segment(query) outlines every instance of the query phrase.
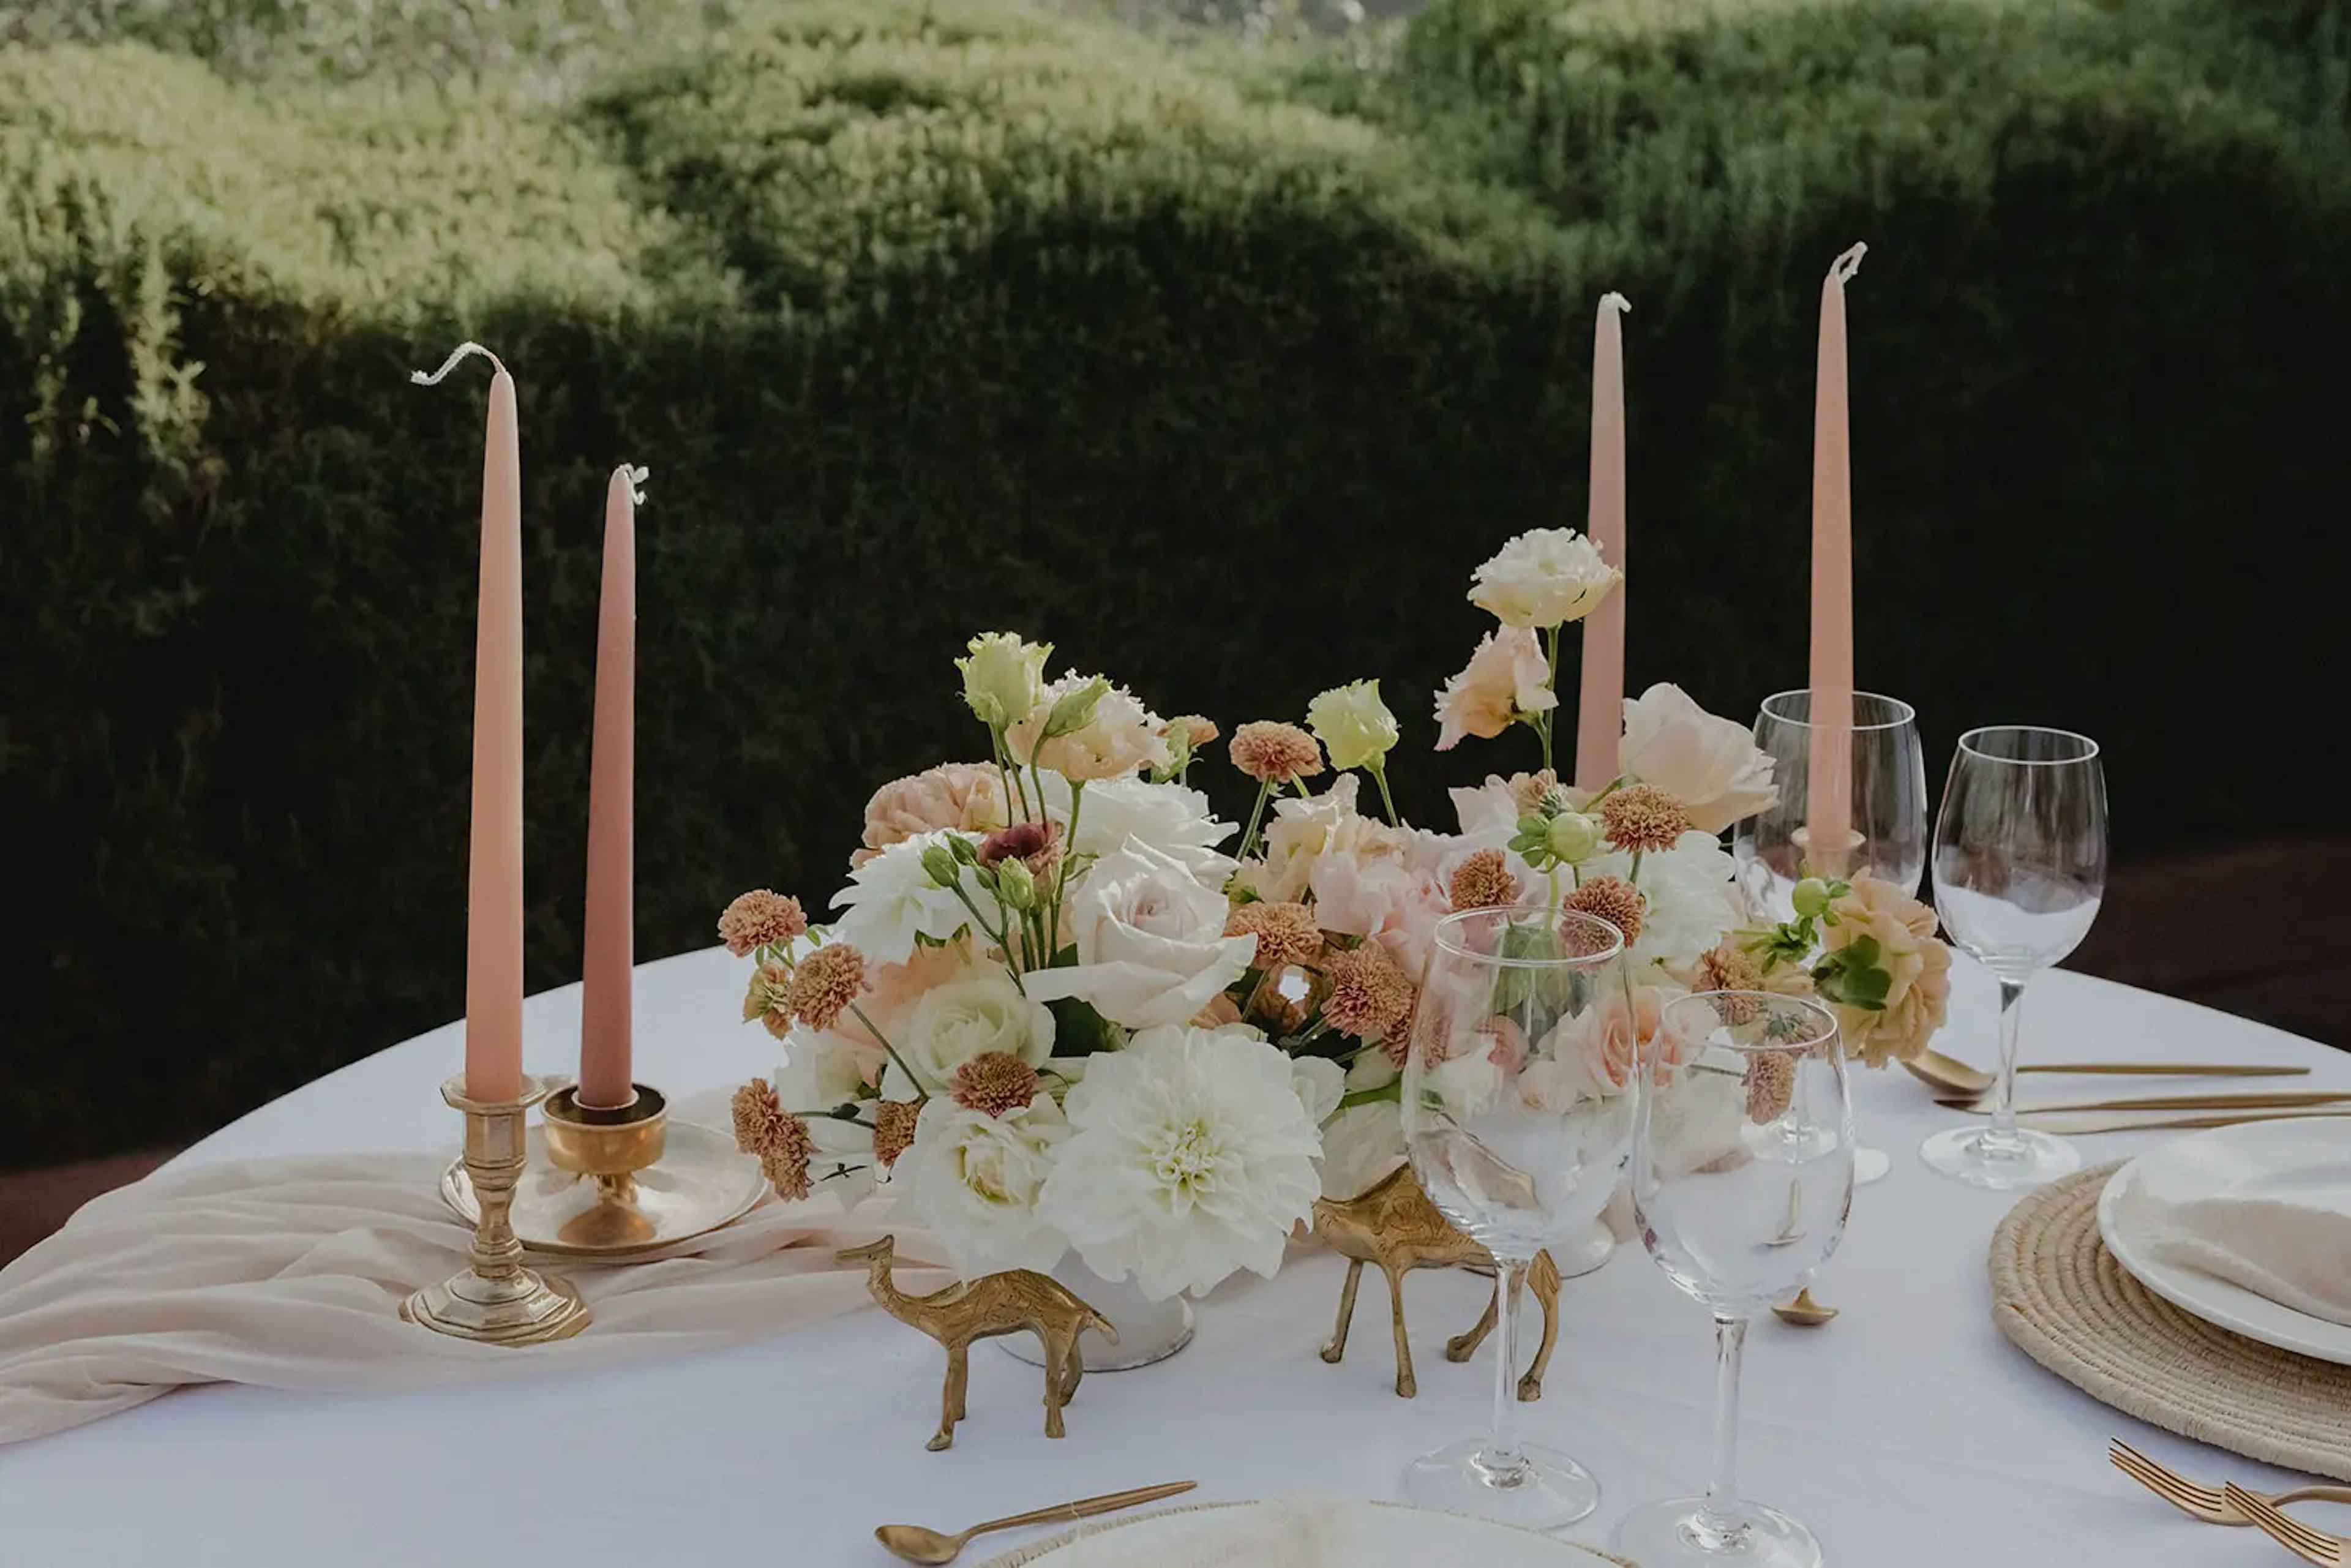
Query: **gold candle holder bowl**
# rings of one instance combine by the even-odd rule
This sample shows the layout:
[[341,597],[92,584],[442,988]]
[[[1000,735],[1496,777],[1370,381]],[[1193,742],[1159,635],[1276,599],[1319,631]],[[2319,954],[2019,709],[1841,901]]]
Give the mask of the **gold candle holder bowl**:
[[525,1078],[522,1095],[508,1101],[478,1101],[467,1097],[462,1074],[442,1084],[444,1100],[465,1115],[465,1139],[460,1164],[475,1201],[470,1267],[443,1282],[416,1291],[401,1305],[402,1318],[435,1332],[479,1343],[520,1346],[567,1339],[587,1326],[591,1313],[570,1282],[541,1276],[522,1263],[523,1249],[510,1221],[510,1207],[526,1164],[525,1117],[549,1092],[552,1081]]
[[[638,1083],[631,1105],[608,1111],[579,1104],[574,1088],[567,1084],[550,1094],[527,1143],[528,1165],[513,1197],[511,1222],[523,1245],[535,1253],[614,1260],[661,1249],[707,1233],[741,1217],[762,1198],[767,1186],[757,1162],[742,1155],[729,1134],[670,1117],[665,1098],[658,1090]],[[459,1217],[471,1220],[478,1207],[462,1159],[444,1172],[442,1197]]]

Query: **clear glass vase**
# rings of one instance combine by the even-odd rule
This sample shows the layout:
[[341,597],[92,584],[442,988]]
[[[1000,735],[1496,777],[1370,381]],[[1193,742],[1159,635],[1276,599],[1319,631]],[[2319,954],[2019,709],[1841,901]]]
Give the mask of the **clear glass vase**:
[[[1106,1280],[1086,1266],[1078,1253],[1071,1249],[1051,1271],[1051,1277],[1108,1319],[1119,1333],[1115,1345],[1090,1328],[1078,1342],[1084,1369],[1088,1373],[1123,1371],[1160,1362],[1180,1352],[1193,1338],[1196,1323],[1192,1304],[1180,1294],[1165,1301],[1151,1301],[1131,1279]],[[1019,1361],[1043,1366],[1043,1350],[1033,1333],[1023,1333],[1002,1337],[993,1342]]]

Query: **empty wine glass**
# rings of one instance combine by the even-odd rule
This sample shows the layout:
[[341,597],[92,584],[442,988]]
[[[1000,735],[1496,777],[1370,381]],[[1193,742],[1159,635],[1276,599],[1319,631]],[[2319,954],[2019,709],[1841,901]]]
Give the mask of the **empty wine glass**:
[[[1644,1504],[1629,1512],[1611,1535],[1611,1551],[1649,1568],[1705,1564],[1727,1568],[1818,1568],[1822,1550],[1809,1530],[1790,1516],[1737,1496],[1736,1461],[1741,1354],[1749,1322],[1764,1306],[1806,1284],[1836,1248],[1845,1228],[1853,1187],[1852,1120],[1843,1051],[1834,1016],[1815,1003],[1761,991],[1718,991],[1678,998],[1665,1007],[1638,1074],[1632,1193],[1636,1220],[1647,1249],[1673,1283],[1711,1310],[1717,1325],[1718,1371],[1713,1473],[1705,1495]],[[1713,1132],[1691,1147],[1692,1126]]]
[[2001,1190],[2035,1185],[2078,1169],[2081,1155],[2074,1146],[2047,1134],[2018,1128],[2012,1100],[2023,991],[2032,974],[2066,957],[2090,930],[2102,901],[2108,855],[2105,788],[2096,742],[2071,732],[2021,725],[1976,728],[1961,737],[1952,762],[1935,832],[1932,870],[1937,912],[1952,944],[1991,968],[2000,986],[2001,1043],[1995,1108],[1987,1126],[1955,1129],[1927,1139],[1920,1154],[1932,1168],[1971,1185]]
[[1447,1219],[1490,1251],[1499,1270],[1502,1307],[1491,1434],[1444,1447],[1413,1462],[1403,1481],[1411,1502],[1542,1530],[1581,1520],[1598,1507],[1599,1487],[1587,1469],[1567,1455],[1520,1442],[1512,1431],[1522,1284],[1537,1251],[1580,1238],[1604,1210],[1631,1157],[1633,1107],[1626,1091],[1638,1074],[1635,1019],[1615,926],[1579,912],[1526,905],[1456,913],[1437,924],[1401,1084],[1403,1126],[1413,1167],[1426,1193]]
[[[1848,758],[1851,833],[1842,856],[1814,856],[1807,829],[1815,739],[1809,689],[1778,693],[1764,699],[1752,729],[1756,745],[1771,758],[1778,798],[1771,807],[1737,824],[1732,845],[1740,888],[1751,918],[1784,923],[1792,916],[1792,890],[1806,873],[1845,877],[1865,874],[1915,894],[1928,856],[1923,753],[1912,706],[1899,699],[1868,692],[1854,692],[1850,740],[1826,748]],[[1891,1161],[1882,1149],[1866,1146],[1856,1149],[1856,1180],[1865,1185],[1887,1175]]]
[[1753,915],[1777,922],[1792,917],[1792,889],[1808,873],[1847,877],[1865,873],[1909,893],[1916,891],[1927,862],[1928,835],[1923,756],[1912,706],[1895,697],[1855,692],[1850,741],[1827,748],[1849,757],[1851,833],[1842,852],[1814,855],[1807,829],[1814,733],[1810,690],[1779,692],[1764,700],[1752,729],[1756,746],[1771,758],[1778,799],[1771,807],[1738,823],[1732,842],[1740,884]]

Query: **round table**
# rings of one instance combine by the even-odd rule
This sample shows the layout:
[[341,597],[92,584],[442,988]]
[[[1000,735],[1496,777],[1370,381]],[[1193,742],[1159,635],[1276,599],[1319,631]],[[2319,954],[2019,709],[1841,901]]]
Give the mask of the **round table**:
[[[1410,1288],[1420,1396],[1397,1399],[1375,1281],[1343,1364],[1321,1362],[1343,1270],[1330,1254],[1300,1252],[1274,1281],[1240,1275],[1203,1301],[1195,1344],[1159,1367],[1089,1378],[1061,1443],[1041,1437],[1035,1369],[989,1350],[972,1357],[968,1419],[949,1452],[928,1454],[943,1363],[934,1343],[872,1310],[743,1347],[594,1372],[397,1395],[321,1396],[227,1385],[188,1390],[90,1426],[0,1450],[0,1561],[15,1568],[319,1568],[323,1564],[675,1564],[682,1568],[856,1568],[890,1563],[869,1532],[885,1520],[950,1527],[1061,1500],[1188,1476],[1204,1501],[1305,1492],[1388,1497],[1407,1458],[1485,1421],[1491,1364],[1447,1364],[1438,1341],[1474,1321],[1487,1286],[1466,1274],[1416,1274]],[[1855,1077],[1864,1134],[1895,1155],[1891,1177],[1858,1193],[1849,1234],[1815,1292],[1844,1315],[1809,1332],[1764,1320],[1750,1340],[1741,1455],[1744,1489],[1810,1521],[1835,1563],[1858,1568],[2129,1563],[2147,1568],[2286,1560],[2266,1542],[2186,1520],[2107,1467],[2103,1450],[2114,1433],[2202,1479],[2290,1485],[2283,1473],[2149,1428],[2060,1382],[2003,1341],[1991,1321],[1985,1249],[2011,1198],[1941,1180],[1917,1161],[1917,1144],[1952,1117],[1899,1071]],[[1542,1402],[1521,1409],[1528,1430],[1586,1460],[1605,1488],[1601,1511],[1568,1535],[1596,1545],[1625,1505],[1700,1483],[1706,1467],[1712,1364],[1708,1320],[1635,1247],[1564,1290],[1561,1343]],[[393,1047],[292,1092],[203,1141],[174,1164],[296,1153],[454,1147],[458,1124],[435,1090],[462,1055],[454,1025]],[[2351,1088],[2351,1057],[2262,1025],[2060,971],[2035,982],[2026,1022],[2028,1057],[2307,1061],[2310,1086]],[[639,1073],[674,1093],[720,1086],[771,1069],[773,1042],[736,1019],[744,968],[716,948],[642,966],[636,989]],[[551,1072],[575,1065],[577,987],[533,998],[527,1009],[527,1066]],[[1945,1048],[1981,1063],[1992,1057],[1991,982],[1963,960]],[[2085,1139],[2093,1161],[2127,1155],[2155,1134]],[[2100,1088],[2101,1080],[2035,1078],[2031,1097]]]

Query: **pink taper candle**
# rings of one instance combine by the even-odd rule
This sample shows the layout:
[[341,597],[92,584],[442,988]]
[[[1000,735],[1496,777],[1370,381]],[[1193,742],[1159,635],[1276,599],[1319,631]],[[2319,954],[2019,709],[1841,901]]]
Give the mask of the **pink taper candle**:
[[419,384],[434,384],[468,354],[484,354],[496,367],[488,401],[484,473],[474,721],[465,1049],[466,1094],[478,1102],[511,1101],[522,1094],[523,884],[521,529],[517,403],[514,383],[502,363],[476,344],[463,344],[436,372],[412,376]]
[[588,1107],[622,1108],[633,1100],[632,1054],[633,741],[635,596],[634,486],[645,471],[623,465],[610,476],[606,502],[591,756],[579,1103]]
[[1835,259],[1823,281],[1818,340],[1813,509],[1808,780],[1806,809],[1810,862],[1820,873],[1842,874],[1850,854],[1854,685],[1851,476],[1844,288],[1865,254],[1866,246],[1858,243]]
[[[1607,564],[1622,573],[1625,569],[1626,486],[1622,314],[1629,310],[1629,301],[1613,291],[1602,297],[1597,311],[1593,356],[1587,531]],[[1616,777],[1624,712],[1626,584],[1621,581],[1583,621],[1574,782],[1580,789],[1598,790]]]

